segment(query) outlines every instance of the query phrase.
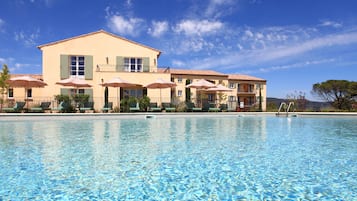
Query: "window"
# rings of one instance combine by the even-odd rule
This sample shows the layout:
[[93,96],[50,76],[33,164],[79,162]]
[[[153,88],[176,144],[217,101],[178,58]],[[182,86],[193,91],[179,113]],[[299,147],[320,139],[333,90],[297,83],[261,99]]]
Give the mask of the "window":
[[122,92],[124,92],[123,96],[124,98],[133,97],[139,98],[143,97],[143,90],[141,89],[126,89]]
[[26,94],[27,94],[27,98],[32,98],[32,89],[27,89]]
[[14,98],[14,93],[13,88],[9,88],[8,91],[8,98]]
[[235,97],[236,96],[229,96],[228,99],[229,102],[234,102],[236,100]]
[[208,101],[214,101],[214,95],[212,94],[208,94]]
[[235,89],[235,83],[230,82],[229,84],[229,88],[233,89],[234,87]]
[[178,77],[178,83],[182,83],[182,77]]
[[263,84],[256,84],[256,89],[259,89],[257,90],[262,89],[263,89]]
[[70,89],[70,94],[74,95],[77,94],[85,94],[85,90],[83,89]]
[[142,72],[143,66],[143,62],[142,58],[124,58],[124,65],[125,71],[130,72]]
[[178,95],[176,96],[181,97],[182,95],[182,90],[178,90]]
[[70,75],[74,77],[84,77],[85,73],[85,61],[84,56],[71,56],[70,67]]

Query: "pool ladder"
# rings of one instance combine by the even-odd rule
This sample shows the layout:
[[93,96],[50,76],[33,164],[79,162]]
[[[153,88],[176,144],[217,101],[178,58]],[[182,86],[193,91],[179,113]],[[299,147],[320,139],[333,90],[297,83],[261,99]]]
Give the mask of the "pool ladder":
[[[276,116],[281,116],[283,115],[287,117],[289,116],[289,112],[290,108],[292,108],[293,105],[294,107],[294,102],[289,102],[288,106],[285,102],[282,102],[279,107],[279,109],[277,113],[276,112]],[[298,116],[295,114],[290,115],[293,117],[294,117]],[[282,112],[284,113],[281,113],[281,110],[284,110],[284,109],[286,110]]]

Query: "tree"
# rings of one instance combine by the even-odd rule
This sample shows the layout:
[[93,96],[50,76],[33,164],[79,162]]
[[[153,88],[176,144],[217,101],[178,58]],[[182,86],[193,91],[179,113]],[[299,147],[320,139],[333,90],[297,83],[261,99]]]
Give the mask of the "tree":
[[286,99],[290,102],[294,102],[294,105],[296,109],[300,111],[304,111],[306,108],[307,101],[305,97],[306,97],[304,92],[300,91],[294,91],[294,93],[288,94],[286,97]]
[[344,80],[328,80],[326,81],[321,83],[317,83],[313,85],[312,93],[316,95],[324,100],[328,102],[331,102],[333,107],[334,107],[341,110],[351,110],[356,97],[357,97],[357,82],[355,82]]
[[4,97],[8,90],[9,86],[7,82],[7,81],[10,77],[10,73],[8,68],[6,64],[4,64],[2,70],[2,72],[0,74],[0,89],[1,97],[0,101],[1,107],[1,109],[4,101]]

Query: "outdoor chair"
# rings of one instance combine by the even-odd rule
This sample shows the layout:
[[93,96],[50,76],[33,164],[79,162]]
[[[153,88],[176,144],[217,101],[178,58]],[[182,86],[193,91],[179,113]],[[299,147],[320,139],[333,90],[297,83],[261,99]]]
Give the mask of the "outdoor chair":
[[83,107],[80,107],[79,110],[81,113],[87,113],[85,112],[90,111],[94,112],[94,102],[85,102],[83,105]]
[[41,102],[40,106],[38,107],[32,107],[27,111],[32,112],[42,112],[49,111],[52,109],[50,108],[51,102]]
[[109,112],[113,110],[112,106],[113,108],[113,103],[111,102],[107,102],[109,103],[105,103],[105,104],[101,110],[103,111],[101,112]]
[[205,100],[202,104],[202,111],[207,112],[209,111],[210,107],[210,103],[206,101]]
[[7,108],[3,108],[1,109],[5,112],[13,112],[17,113],[22,112],[24,107],[26,103],[27,102],[16,102],[16,103],[13,107]]
[[162,110],[162,109],[160,106],[159,108],[156,102],[152,102],[154,103],[150,103],[149,107],[149,111],[154,112],[161,112]]
[[221,111],[228,111],[228,105],[226,104],[220,104],[220,107],[219,107]]
[[197,112],[202,111],[202,108],[200,107],[196,107],[194,103],[192,102],[186,102],[186,111],[189,112]]
[[222,110],[218,107],[215,106],[217,105],[213,103],[209,103],[208,113],[209,112],[218,112]]
[[59,107],[55,107],[51,109],[51,111],[64,112],[65,106],[65,102],[63,101],[61,101],[58,106]]
[[136,112],[140,111],[139,103],[135,102],[133,102],[129,104],[129,111],[132,112]]
[[165,110],[167,112],[175,112],[176,110],[176,108],[175,107],[170,104],[172,103],[162,103],[162,107],[164,111]]

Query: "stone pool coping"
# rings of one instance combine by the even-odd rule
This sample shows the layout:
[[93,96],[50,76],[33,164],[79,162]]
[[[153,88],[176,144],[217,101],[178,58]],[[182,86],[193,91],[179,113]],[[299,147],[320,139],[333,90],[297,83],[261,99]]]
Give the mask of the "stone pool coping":
[[[180,112],[170,113],[162,112],[158,113],[148,112],[140,112],[136,113],[0,113],[0,120],[18,120],[33,119],[35,116],[37,120],[40,117],[48,119],[65,118],[65,117],[70,118],[76,117],[77,118],[82,117],[80,118],[99,119],[126,118],[155,118],[178,117],[193,117],[197,116],[206,117],[220,116],[225,117],[233,117],[256,116],[276,116],[276,112]],[[357,112],[297,112],[293,113],[289,113],[287,117],[313,117],[311,116],[320,117],[357,117]],[[286,117],[286,113],[280,113],[279,117]]]

